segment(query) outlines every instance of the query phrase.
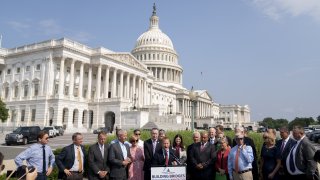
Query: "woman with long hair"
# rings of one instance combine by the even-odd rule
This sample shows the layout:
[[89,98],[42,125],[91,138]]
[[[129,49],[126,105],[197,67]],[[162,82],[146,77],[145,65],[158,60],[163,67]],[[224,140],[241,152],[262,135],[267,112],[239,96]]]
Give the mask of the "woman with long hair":
[[179,134],[178,134],[174,137],[173,141],[172,148],[174,151],[174,155],[179,158],[179,159],[182,165],[183,164],[186,162],[187,157],[185,147],[183,143],[183,139],[181,135]]

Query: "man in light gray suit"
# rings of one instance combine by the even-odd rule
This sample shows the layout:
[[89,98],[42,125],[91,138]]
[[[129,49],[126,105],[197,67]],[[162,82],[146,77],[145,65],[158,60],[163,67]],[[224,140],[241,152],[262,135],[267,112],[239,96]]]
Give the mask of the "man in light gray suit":
[[109,151],[108,160],[110,164],[110,179],[117,180],[126,180],[128,176],[127,171],[128,166],[131,162],[131,156],[129,147],[125,142],[127,138],[127,132],[124,130],[120,130],[118,133],[118,142],[115,143],[110,145]]
[[108,161],[108,153],[109,145],[104,143],[107,141],[107,134],[103,131],[98,133],[98,142],[89,147],[88,160],[89,165],[89,169],[88,176],[89,180],[107,180],[110,172]]
[[295,126],[293,129],[293,136],[296,141],[296,142],[292,147],[288,156],[286,160],[286,166],[289,173],[289,176],[290,180],[299,180],[303,179],[314,180],[314,178],[318,172],[316,171],[317,167],[317,164],[313,159],[315,152],[315,148],[305,136],[303,127],[299,126]]

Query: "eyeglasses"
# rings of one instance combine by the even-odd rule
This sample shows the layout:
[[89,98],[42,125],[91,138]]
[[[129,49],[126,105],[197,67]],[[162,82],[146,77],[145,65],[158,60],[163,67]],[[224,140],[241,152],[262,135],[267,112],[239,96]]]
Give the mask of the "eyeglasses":
[[137,143],[139,141],[137,140],[133,140],[135,141],[131,141],[131,143]]
[[140,133],[136,133],[135,135],[142,135]]

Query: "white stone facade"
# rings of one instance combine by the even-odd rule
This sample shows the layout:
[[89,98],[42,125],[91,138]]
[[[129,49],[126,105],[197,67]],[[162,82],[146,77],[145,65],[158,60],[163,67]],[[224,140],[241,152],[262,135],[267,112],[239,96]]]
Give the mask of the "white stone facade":
[[[62,125],[69,131],[86,131],[104,126],[114,129],[116,126],[120,128],[140,128],[150,121],[163,124],[178,124],[177,129],[190,128],[193,109],[196,126],[212,126],[224,118],[229,122],[223,111],[227,108],[216,103],[206,90],[194,90],[196,97],[191,101],[189,95],[190,91],[183,87],[182,75],[184,70],[179,64],[179,58],[169,37],[160,30],[158,25],[159,19],[154,8],[151,18],[149,30],[144,33],[138,38],[135,48],[130,52],[119,53],[103,48],[93,48],[65,38],[41,42],[10,49],[0,48],[0,95],[9,109],[10,117],[6,123],[7,126],[30,125],[46,126],[51,125]],[[250,122],[250,112],[249,107],[245,106],[244,110],[238,112],[245,112],[245,116],[233,115],[230,123]]]

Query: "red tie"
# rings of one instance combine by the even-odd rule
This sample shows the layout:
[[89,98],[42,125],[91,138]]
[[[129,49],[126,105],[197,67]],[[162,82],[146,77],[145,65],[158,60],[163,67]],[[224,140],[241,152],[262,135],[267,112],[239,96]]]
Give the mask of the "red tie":
[[165,165],[168,166],[169,160],[168,156],[168,152],[166,150],[165,153]]
[[239,162],[240,148],[238,148],[235,159],[235,172],[238,173],[239,171]]

